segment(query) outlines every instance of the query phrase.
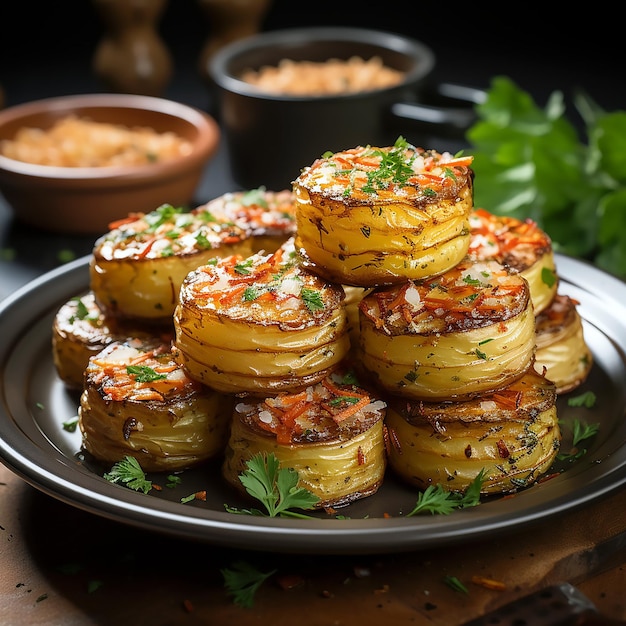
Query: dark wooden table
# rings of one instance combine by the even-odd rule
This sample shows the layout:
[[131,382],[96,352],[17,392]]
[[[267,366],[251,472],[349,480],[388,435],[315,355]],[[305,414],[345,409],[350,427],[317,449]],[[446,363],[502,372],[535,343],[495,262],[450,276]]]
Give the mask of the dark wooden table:
[[[341,556],[285,555],[240,551],[163,536],[117,523],[82,511],[43,494],[0,465],[0,625],[82,626],[92,625],[217,625],[221,624],[291,626],[362,626],[386,624],[456,626],[532,591],[565,581],[572,583],[593,602],[605,618],[626,619],[626,490],[584,508],[550,520],[544,524],[487,540],[453,546],[387,555]],[[238,607],[226,592],[221,570],[242,559],[263,571],[277,570],[257,592],[253,608]],[[492,590],[471,581],[476,575],[505,584],[503,590]],[[455,591],[444,582],[445,576],[455,576],[468,587],[468,594]]]
[[[159,535],[84,512],[40,492],[0,464],[0,625],[78,626],[131,624],[135,626],[208,625],[338,626],[379,624],[456,626],[539,588],[565,581],[575,584],[607,618],[626,619],[626,491],[619,491],[582,508],[493,538],[399,554],[348,556],[303,555],[248,552]],[[420,18],[420,28],[408,29],[414,21],[404,20],[400,31],[427,40],[438,52],[437,79],[486,89],[490,75],[507,74],[543,102],[552,89],[583,85],[609,109],[624,105],[624,76],[616,60],[602,52],[610,40],[585,19],[566,35],[573,45],[563,47],[564,31],[558,27],[550,39],[545,21],[537,22],[539,31],[524,31],[524,26],[539,19],[529,8],[527,19],[488,35],[478,10],[457,18],[459,30]],[[73,10],[83,26],[79,31],[63,31],[64,12],[53,5],[30,25],[35,37],[4,37],[0,51],[0,79],[7,106],[32,99],[100,89],[89,67],[99,31],[87,2],[73,2]],[[0,197],[0,299],[43,273],[60,265],[68,252],[78,257],[91,252],[93,238],[52,235],[17,224]],[[163,24],[164,38],[174,53],[175,75],[165,96],[211,110],[205,84],[197,77],[195,62],[205,35],[205,24],[185,24],[168,12],[190,12],[185,3],[171,4]],[[276,570],[256,594],[253,608],[239,608],[226,592],[221,570],[242,559],[265,571]],[[197,190],[199,203],[236,188],[229,173],[224,145]],[[269,20],[274,27],[299,25],[289,4],[277,2]],[[468,587],[468,594],[455,591],[443,581],[447,575],[456,577]],[[476,576],[503,583],[503,589],[491,589],[471,581]],[[395,29],[390,13],[385,11],[382,21],[363,25]],[[334,24],[350,23],[348,17],[333,13]]]

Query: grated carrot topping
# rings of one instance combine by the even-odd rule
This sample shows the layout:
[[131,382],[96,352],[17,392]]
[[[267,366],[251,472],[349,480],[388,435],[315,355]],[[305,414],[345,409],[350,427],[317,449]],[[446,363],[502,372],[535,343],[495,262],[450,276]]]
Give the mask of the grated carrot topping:
[[361,397],[361,398],[358,402],[354,404],[349,406],[338,413],[332,415],[333,420],[337,423],[339,423],[355,414],[369,404],[370,400],[369,396]]

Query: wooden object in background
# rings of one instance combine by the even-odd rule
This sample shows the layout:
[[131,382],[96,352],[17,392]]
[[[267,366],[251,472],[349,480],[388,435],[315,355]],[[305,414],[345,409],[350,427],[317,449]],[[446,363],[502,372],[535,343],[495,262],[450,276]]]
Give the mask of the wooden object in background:
[[208,64],[210,59],[220,48],[229,43],[255,34],[261,30],[262,21],[270,7],[272,0],[198,0],[199,5],[204,11],[207,17],[210,31],[199,57],[199,72],[202,77],[209,82]]
[[106,87],[113,92],[157,96],[162,96],[171,79],[173,62],[170,53],[157,31],[157,24],[167,4],[166,0],[91,0],[105,27],[105,32],[96,49],[93,60],[93,71]]

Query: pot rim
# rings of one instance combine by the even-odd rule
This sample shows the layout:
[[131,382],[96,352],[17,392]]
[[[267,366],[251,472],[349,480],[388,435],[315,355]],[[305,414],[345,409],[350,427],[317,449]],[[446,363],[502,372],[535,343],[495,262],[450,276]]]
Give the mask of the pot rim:
[[[357,98],[369,93],[389,92],[420,81],[430,74],[434,68],[436,60],[435,53],[430,47],[418,40],[392,32],[356,27],[319,27],[287,28],[264,32],[235,41],[222,47],[208,62],[209,74],[216,85],[227,91],[241,95],[262,99],[292,101],[326,100]],[[233,61],[256,50],[275,47],[301,46],[309,41],[361,43],[398,53],[415,61],[411,69],[407,71],[403,81],[397,85],[372,91],[338,95],[300,96],[267,93],[232,74],[229,68]]]

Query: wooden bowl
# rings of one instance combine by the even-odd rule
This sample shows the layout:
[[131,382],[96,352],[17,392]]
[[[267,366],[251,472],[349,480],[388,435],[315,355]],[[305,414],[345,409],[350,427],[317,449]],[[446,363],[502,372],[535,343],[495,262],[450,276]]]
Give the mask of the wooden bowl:
[[70,115],[129,128],[147,127],[159,133],[170,131],[191,142],[191,149],[183,156],[137,165],[82,167],[33,164],[4,156],[0,149],[0,191],[19,221],[45,230],[73,234],[99,234],[107,231],[109,223],[135,212],[149,212],[166,203],[179,207],[190,206],[206,165],[219,147],[220,131],[216,121],[204,112],[180,103],[155,97],[121,94],[88,94],[45,99],[18,105],[0,111],[0,142],[13,139],[20,128],[49,129],[58,121]]

